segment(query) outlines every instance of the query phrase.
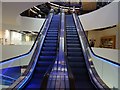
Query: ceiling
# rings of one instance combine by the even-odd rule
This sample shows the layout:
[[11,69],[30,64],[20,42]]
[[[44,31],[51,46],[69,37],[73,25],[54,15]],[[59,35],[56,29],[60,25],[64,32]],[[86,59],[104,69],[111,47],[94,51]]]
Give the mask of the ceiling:
[[41,2],[37,3],[39,2],[3,2],[2,5],[2,23],[5,24],[11,24],[16,25],[17,16],[18,18],[20,14],[20,13],[29,8],[33,7],[34,5],[38,5],[43,3]]

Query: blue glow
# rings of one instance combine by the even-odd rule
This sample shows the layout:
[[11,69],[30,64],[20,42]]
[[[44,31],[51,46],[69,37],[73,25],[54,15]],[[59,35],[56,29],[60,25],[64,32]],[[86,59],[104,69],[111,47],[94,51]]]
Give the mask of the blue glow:
[[0,64],[1,65],[8,63],[13,62],[17,60],[21,60],[20,59],[25,57],[31,54],[32,52],[29,53],[29,54],[16,58],[12,59],[8,61],[2,62]]
[[99,60],[100,60],[112,65],[113,66],[120,67],[120,66],[111,62],[105,60],[96,56],[95,57],[93,53],[92,52],[92,56],[98,59]]
[[1,78],[2,76],[8,78],[9,78],[13,80],[17,80],[13,78],[12,77],[1,74],[0,73]]
[[21,74],[21,67],[19,66],[15,67],[14,67],[2,69],[2,75],[8,74],[6,75],[8,76],[12,76],[10,77],[15,76],[17,79]]
[[[34,61],[36,61],[33,66],[30,70],[29,75],[24,78],[26,78],[23,82],[18,89],[19,90],[21,87],[22,89],[22,87],[30,77],[32,74],[37,62],[37,60]],[[36,56],[38,57],[41,50],[39,49],[38,55]],[[39,58],[35,58],[37,59]]]
[[[1,81],[6,82],[7,82],[11,84],[12,84],[12,81],[4,80]],[[2,84],[3,84],[3,83],[2,82]]]

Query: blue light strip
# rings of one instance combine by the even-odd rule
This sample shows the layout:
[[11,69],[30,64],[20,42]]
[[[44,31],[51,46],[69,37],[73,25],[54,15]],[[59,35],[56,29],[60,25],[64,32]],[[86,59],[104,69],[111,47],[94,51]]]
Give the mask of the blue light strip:
[[92,53],[92,56],[97,59],[107,63],[112,65],[113,66],[120,68],[120,66],[111,62],[105,60],[101,58],[96,56]]
[[1,74],[0,75],[1,78],[2,76],[6,78],[12,79],[13,80],[17,80],[13,78],[12,77]]
[[[11,84],[14,82],[6,80],[5,80],[1,80],[4,82],[4,81]],[[2,85],[4,85],[3,83]]]
[[29,53],[29,54],[16,58],[13,59],[5,62],[0,63],[0,65],[3,65],[8,63],[13,62],[17,60],[21,60],[20,59],[25,57],[31,54],[32,52]]

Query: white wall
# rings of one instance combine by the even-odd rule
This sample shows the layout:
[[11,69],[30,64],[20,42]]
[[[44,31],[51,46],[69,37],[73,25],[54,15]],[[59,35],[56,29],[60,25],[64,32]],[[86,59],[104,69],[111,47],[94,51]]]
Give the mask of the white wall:
[[[19,31],[32,31],[39,32],[45,20],[45,18],[35,18],[23,17],[19,16],[19,20],[18,20],[20,24],[19,29],[17,29]],[[9,43],[14,44],[21,43],[22,41],[22,34],[15,32],[9,31],[11,30],[17,30],[15,29],[12,28],[14,27],[9,27],[9,30],[8,27],[4,27],[4,29],[0,30],[0,38],[3,38],[3,44],[11,44]],[[5,39],[7,39],[7,42],[5,42]],[[2,43],[1,41],[0,44]]]
[[30,49],[32,45],[1,45],[3,46],[0,45],[2,48],[0,48],[1,49],[3,50],[1,50],[0,51],[2,51],[2,60],[0,60],[0,61],[14,57],[28,52]]
[[34,31],[39,32],[39,31],[43,24],[45,20],[44,18],[34,18],[24,17],[20,17],[19,21],[20,19],[20,30],[23,31]]
[[92,48],[93,52],[97,55],[108,59],[112,61],[114,61],[120,63],[118,59],[118,50],[114,49],[102,48]]
[[87,14],[84,14],[80,16],[79,17],[85,30],[90,30],[102,28],[111,26],[116,25],[118,25],[118,2],[113,2],[99,9]]

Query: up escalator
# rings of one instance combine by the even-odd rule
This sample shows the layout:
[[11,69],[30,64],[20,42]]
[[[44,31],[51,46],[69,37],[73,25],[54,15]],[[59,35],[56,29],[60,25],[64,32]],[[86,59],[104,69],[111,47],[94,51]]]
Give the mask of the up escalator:
[[45,74],[47,71],[49,67],[56,58],[57,49],[58,43],[58,35],[59,25],[60,19],[60,15],[54,15],[52,19],[48,30],[43,44],[42,47],[37,63],[31,79],[24,87],[23,90],[28,90],[38,88],[42,87],[41,86],[41,84]]
[[75,81],[75,88],[77,89],[81,89],[81,90],[85,88],[87,89],[94,90],[94,89],[96,90],[95,86],[93,84],[90,79],[87,68],[84,57],[81,44],[80,42],[80,38],[79,38],[77,30],[75,25],[74,20],[72,15],[66,15],[66,47],[67,47],[66,49],[68,61],[68,63],[73,74]]

